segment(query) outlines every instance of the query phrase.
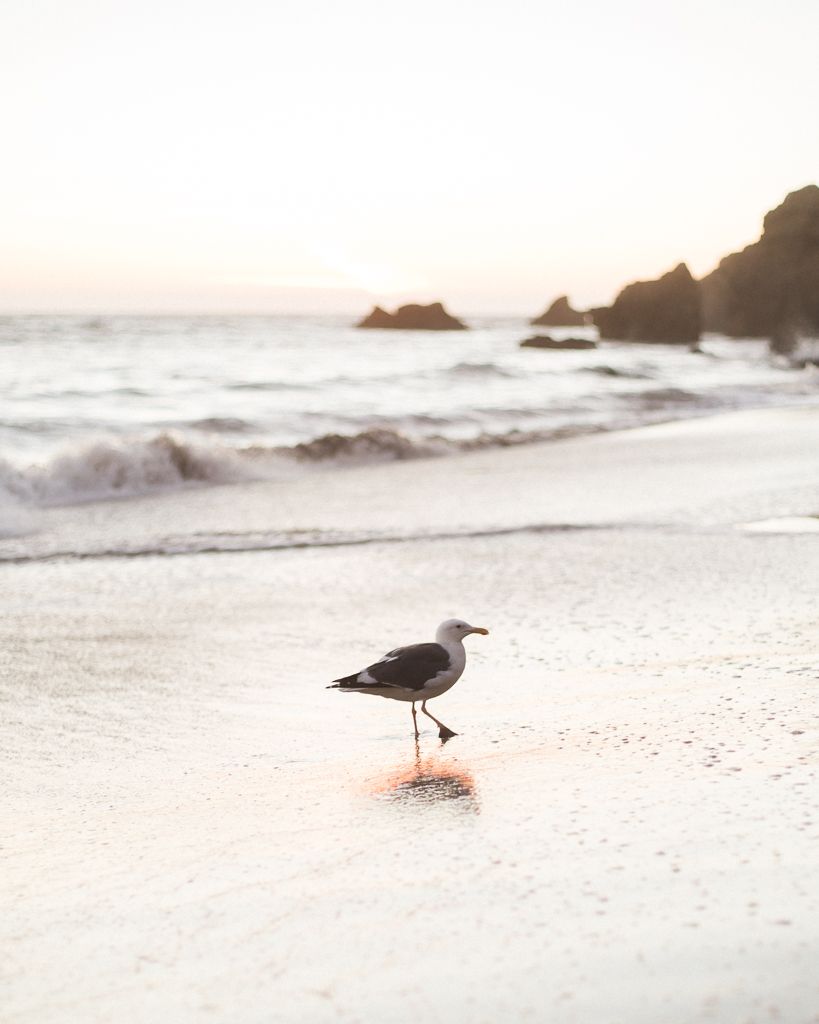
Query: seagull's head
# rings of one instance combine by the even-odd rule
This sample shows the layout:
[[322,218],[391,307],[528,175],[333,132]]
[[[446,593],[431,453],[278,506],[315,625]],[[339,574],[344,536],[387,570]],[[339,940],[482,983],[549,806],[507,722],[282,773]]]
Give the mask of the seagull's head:
[[442,623],[438,628],[436,634],[436,641],[442,644],[462,641],[465,636],[474,633],[488,635],[488,630],[480,627],[475,627],[460,619],[450,619]]

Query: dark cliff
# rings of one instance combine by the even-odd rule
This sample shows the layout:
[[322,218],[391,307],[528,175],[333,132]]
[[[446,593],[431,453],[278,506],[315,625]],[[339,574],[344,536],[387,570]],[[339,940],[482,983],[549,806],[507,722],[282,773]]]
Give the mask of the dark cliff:
[[568,297],[564,295],[556,299],[542,315],[530,321],[531,325],[556,327],[569,326],[583,326],[585,322],[585,315],[571,307]]
[[636,281],[622,289],[611,307],[603,307],[590,310],[602,338],[635,342],[690,343],[698,341],[702,327],[701,305],[699,287],[685,264],[681,264],[655,281]]
[[700,281],[705,329],[736,337],[768,337],[776,351],[789,352],[794,348],[799,335],[819,335],[819,186],[811,185],[787,195],[783,203],[765,216],[760,240],[722,259],[717,268]]

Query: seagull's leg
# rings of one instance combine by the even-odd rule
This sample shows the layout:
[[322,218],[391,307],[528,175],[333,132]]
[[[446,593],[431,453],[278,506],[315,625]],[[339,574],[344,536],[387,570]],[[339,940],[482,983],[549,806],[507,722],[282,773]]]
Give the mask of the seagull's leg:
[[439,738],[445,741],[457,735],[457,734],[449,729],[439,721],[426,710],[426,701],[422,701],[422,712],[432,719],[439,727]]
[[414,725],[415,735],[416,741],[419,737],[419,732],[417,724],[417,716],[415,708],[415,702],[412,702],[412,713]]

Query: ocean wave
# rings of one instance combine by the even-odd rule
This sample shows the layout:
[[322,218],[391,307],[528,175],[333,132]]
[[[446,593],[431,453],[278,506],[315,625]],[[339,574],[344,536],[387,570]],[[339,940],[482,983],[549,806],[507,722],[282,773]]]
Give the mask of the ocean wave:
[[[38,531],[40,527],[40,520],[36,510],[25,504],[8,491],[4,490],[0,476],[0,539],[24,536]],[[2,474],[2,468],[0,464],[0,475]]]
[[366,376],[354,376],[343,374],[327,380],[324,385],[352,385],[356,387],[367,387],[375,385],[397,385],[401,386],[427,383],[431,381],[448,381],[452,380],[473,381],[479,384],[483,380],[494,378],[518,378],[523,375],[513,369],[509,369],[492,362],[478,362],[462,361],[449,366],[417,368],[416,370]]
[[164,433],[148,438],[102,438],[62,451],[47,464],[18,468],[0,459],[0,493],[9,501],[43,506],[69,504],[101,498],[130,497],[158,490],[171,489],[194,483],[233,483],[254,478],[254,472],[239,451],[227,446],[198,444],[174,433]]
[[207,432],[214,432],[219,433],[223,432],[236,433],[240,433],[250,431],[253,425],[245,420],[235,417],[210,417],[203,419],[194,421],[187,424],[190,428]]
[[[70,505],[92,500],[135,497],[147,493],[200,486],[284,479],[295,473],[401,460],[444,456],[483,449],[504,448],[638,426],[748,405],[746,393],[696,394],[675,388],[654,389],[618,395],[620,413],[577,407],[531,411],[528,429],[518,426],[452,439],[437,434],[413,437],[393,427],[377,426],[351,434],[330,433],[289,446],[231,445],[210,434],[189,436],[175,430],[137,437],[100,437],[62,450],[47,463],[20,467],[0,458],[0,536],[15,536],[35,529],[36,506]],[[813,378],[793,391],[787,404],[816,403]],[[498,425],[506,418],[520,420],[522,410],[492,410],[488,420]],[[770,395],[757,391],[753,405],[783,404],[782,390]],[[223,431],[242,432],[243,421],[218,421]],[[537,426],[547,412],[559,420],[555,425]],[[217,420],[199,421],[200,429],[218,430]]]
[[501,367],[494,363],[480,363],[460,362],[442,372],[447,375],[458,377],[480,378],[491,377],[502,377],[507,378],[519,376],[517,374]]
[[31,521],[24,511],[26,507],[70,505],[92,500],[135,497],[144,494],[200,485],[216,485],[285,478],[302,469],[329,468],[450,455],[460,451],[512,446],[592,432],[602,428],[585,424],[545,430],[514,430],[498,434],[484,433],[466,440],[450,440],[440,436],[413,439],[394,429],[374,428],[350,435],[331,433],[296,445],[271,447],[256,445],[240,448],[209,439],[195,440],[176,432],[164,432],[151,437],[99,438],[62,451],[46,464],[19,468],[0,458],[0,535],[11,536],[28,531]]
[[274,391],[272,392],[314,390],[316,386],[309,384],[286,383],[280,382],[269,382],[259,381],[257,382],[237,382],[225,384],[224,387],[229,390]]
[[622,370],[608,365],[596,365],[598,366],[582,367],[575,372],[586,373],[593,373],[600,376],[624,378],[629,379],[654,379],[652,375],[635,371]]
[[414,440],[395,430],[384,428],[374,428],[355,435],[328,434],[314,440],[297,444],[291,449],[276,449],[281,454],[291,454],[300,461],[318,462],[325,461],[339,462],[388,461],[443,455],[452,450],[453,443],[439,437],[429,438],[422,441]]
[[[383,428],[369,430],[353,435],[330,434],[292,446],[267,447],[259,445],[240,448],[217,442],[193,440],[177,432],[164,432],[148,438],[100,438],[62,451],[46,464],[19,468],[0,458],[0,532],[13,516],[17,522],[22,506],[45,506],[73,504],[91,500],[126,497],[189,486],[227,484],[285,476],[300,464],[348,465],[426,457],[448,453],[453,446],[442,438],[414,441],[399,432]],[[7,537],[20,531],[14,525]]]
[[641,407],[647,410],[662,409],[682,404],[692,404],[709,405],[719,398],[706,394],[697,394],[674,387],[668,387],[640,392],[623,393],[619,397],[635,407]]

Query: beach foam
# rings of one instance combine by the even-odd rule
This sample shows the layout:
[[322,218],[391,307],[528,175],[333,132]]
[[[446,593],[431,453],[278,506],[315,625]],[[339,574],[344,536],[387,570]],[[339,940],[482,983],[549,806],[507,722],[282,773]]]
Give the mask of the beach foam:
[[19,515],[25,505],[65,505],[97,499],[130,497],[200,484],[230,484],[292,475],[295,466],[346,465],[426,457],[447,453],[454,446],[442,439],[417,442],[393,430],[373,429],[351,436],[331,434],[289,447],[234,447],[211,438],[195,440],[173,430],[146,437],[103,437],[68,446],[47,463],[18,468],[0,458],[0,530],[12,529],[12,509]]
[[193,483],[231,483],[254,478],[251,468],[235,449],[222,445],[198,445],[170,431],[150,438],[104,438],[66,448],[47,464],[20,469],[0,460],[0,493],[5,492],[5,500],[31,503],[37,505],[60,505],[101,498],[133,496],[156,490],[174,488]]
[[[40,521],[36,511],[22,503],[0,485],[0,538],[7,538],[25,536],[39,529]],[[4,466],[0,463],[0,475]]]
[[289,477],[300,469],[330,468],[443,456],[469,450],[512,446],[596,432],[597,427],[582,425],[551,430],[528,431],[514,430],[499,434],[485,434],[461,442],[438,437],[415,440],[396,430],[376,428],[349,435],[333,433],[291,446],[261,446],[235,447],[213,438],[193,439],[173,430],[146,437],[103,437],[67,446],[50,461],[19,468],[0,458],[0,531],[12,530],[12,508],[19,515],[24,507],[66,505],[93,500],[129,497],[199,485],[219,485]]

